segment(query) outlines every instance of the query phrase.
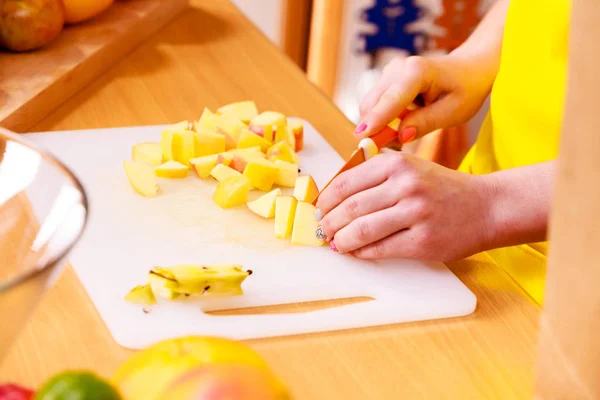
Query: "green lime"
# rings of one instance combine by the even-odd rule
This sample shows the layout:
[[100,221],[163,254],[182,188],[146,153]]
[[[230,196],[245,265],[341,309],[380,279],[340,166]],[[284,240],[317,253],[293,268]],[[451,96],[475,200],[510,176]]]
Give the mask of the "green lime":
[[120,394],[105,380],[90,372],[81,371],[69,371],[57,375],[48,380],[36,393],[35,400],[121,400]]

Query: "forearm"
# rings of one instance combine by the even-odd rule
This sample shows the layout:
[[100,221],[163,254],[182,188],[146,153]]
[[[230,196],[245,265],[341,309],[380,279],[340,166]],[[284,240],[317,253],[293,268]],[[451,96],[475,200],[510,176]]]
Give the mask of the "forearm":
[[481,176],[483,186],[486,193],[487,205],[486,228],[485,250],[521,244],[538,242],[546,240],[547,227],[552,197],[553,182],[555,174],[556,161],[551,161],[543,163],[506,170]]
[[460,46],[450,53],[449,57],[468,62],[472,67],[478,78],[484,82],[481,83],[491,88],[499,69],[502,44],[502,40],[509,0],[497,0],[468,39]]

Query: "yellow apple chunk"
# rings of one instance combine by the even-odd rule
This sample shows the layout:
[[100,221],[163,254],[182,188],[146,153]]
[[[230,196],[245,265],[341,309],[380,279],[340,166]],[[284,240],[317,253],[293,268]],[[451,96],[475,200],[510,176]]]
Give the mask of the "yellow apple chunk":
[[254,146],[259,146],[261,151],[266,152],[272,143],[267,140],[253,132],[245,128],[241,132],[237,147],[238,149],[251,148],[256,147]]
[[164,161],[168,161],[173,159],[173,133],[179,131],[186,130],[190,127],[188,121],[182,121],[178,123],[170,126],[169,126],[162,131],[161,136],[161,141],[162,153]]
[[226,140],[224,136],[217,133],[211,131],[203,127],[197,127],[199,128],[194,135],[194,147],[195,157],[198,157],[215,154],[223,152],[226,150]]
[[293,196],[300,201],[306,202],[311,203],[315,200],[318,195],[319,191],[317,186],[312,176],[308,175],[300,175],[296,180]]
[[217,115],[211,112],[209,108],[204,108],[203,112],[199,120],[194,122],[194,129],[196,132],[200,131],[200,127],[213,131],[215,131],[217,126]]
[[156,298],[151,287],[148,283],[147,285],[143,285],[137,286],[130,290],[125,297],[126,301],[133,304],[139,304],[147,306],[150,306],[157,303]]
[[217,164],[217,159],[218,155],[211,155],[200,157],[194,158],[189,160],[190,164],[196,171],[198,175],[201,179],[206,179],[209,177],[212,170]]
[[294,244],[309,246],[321,246],[325,244],[325,242],[316,236],[316,230],[318,229],[319,225],[315,218],[316,207],[310,203],[299,201],[296,208],[293,229],[290,242]]
[[281,195],[281,189],[275,189],[261,196],[255,200],[247,202],[248,208],[254,213],[262,217],[267,219],[275,217],[275,212],[276,200],[277,196]]
[[304,143],[303,136],[303,124],[301,120],[296,119],[288,120],[288,124],[294,135],[295,143],[294,149],[297,153],[303,149],[303,141]]
[[275,184],[285,187],[289,187],[291,188],[295,187],[296,180],[298,176],[298,166],[295,164],[280,160],[275,160],[274,163],[278,168],[278,171],[275,180]]
[[270,191],[276,177],[278,168],[274,163],[264,159],[252,159],[248,161],[245,169],[243,175],[249,179],[252,187],[266,192]]
[[[231,176],[222,181],[220,181],[213,196],[213,201],[222,208],[229,208],[246,203],[248,200],[248,196],[250,188],[250,182],[246,177],[239,175],[241,176]],[[237,171],[231,170],[238,174],[240,174]]]
[[283,239],[288,238],[292,233],[296,209],[298,203],[296,198],[292,196],[278,196],[275,200],[275,209],[274,232],[275,237]]
[[221,182],[232,176],[241,176],[243,175],[239,172],[223,164],[217,164],[211,171],[210,175],[218,181]]
[[137,162],[143,162],[152,165],[161,165],[163,157],[162,147],[160,143],[145,142],[134,145],[132,149],[132,161]]
[[147,197],[156,197],[159,189],[154,171],[154,167],[144,163],[137,162],[123,161],[124,168],[129,181],[134,190],[140,194]]
[[241,173],[243,173],[245,168],[247,164],[247,161],[241,156],[237,154],[234,154],[233,158],[229,166],[237,171]]
[[222,114],[228,114],[233,116],[237,118],[243,122],[247,124],[258,114],[258,111],[256,105],[253,101],[243,101],[230,104],[221,107],[216,111]]
[[173,133],[172,140],[172,159],[185,165],[189,165],[189,159],[194,158],[195,147],[194,138],[194,132],[190,130],[181,130]]
[[229,136],[233,141],[233,148],[235,148],[240,136],[241,131],[247,127],[242,121],[235,117],[227,114],[217,115],[216,126],[216,133],[223,133]]
[[178,162],[171,160],[155,168],[155,173],[157,177],[166,178],[184,178],[188,176],[189,167]]
[[286,161],[297,164],[300,160],[298,155],[294,151],[287,142],[281,141],[271,146],[266,153],[266,157],[271,161],[280,160]]
[[272,111],[266,111],[253,118],[250,122],[249,126],[252,131],[262,136],[270,142],[277,142],[285,139],[286,133],[287,120],[283,114]]
[[288,125],[286,128],[286,135],[285,142],[288,143],[291,148],[295,150],[296,148],[296,141],[294,133],[291,127]]

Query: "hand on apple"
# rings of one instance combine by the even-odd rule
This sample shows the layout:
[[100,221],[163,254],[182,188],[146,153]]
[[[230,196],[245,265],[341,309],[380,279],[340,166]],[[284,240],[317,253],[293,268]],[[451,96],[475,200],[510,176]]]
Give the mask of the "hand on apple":
[[482,251],[487,239],[487,190],[482,177],[458,172],[408,154],[394,152],[377,155],[364,163],[341,174],[320,194],[317,206],[323,218],[320,222],[323,231],[340,253],[352,253],[355,257],[364,259],[407,258],[442,261],[454,260]]

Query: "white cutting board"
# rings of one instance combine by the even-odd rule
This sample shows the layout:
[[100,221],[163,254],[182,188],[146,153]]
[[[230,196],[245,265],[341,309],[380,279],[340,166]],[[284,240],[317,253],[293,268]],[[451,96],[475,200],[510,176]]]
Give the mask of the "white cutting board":
[[[158,198],[145,198],[134,192],[125,175],[121,160],[130,160],[132,145],[145,141],[159,141],[162,126],[53,132],[28,134],[27,138],[45,147],[70,167],[81,180],[89,196],[90,214],[87,230],[68,258],[115,340],[126,348],[139,349],[163,339],[186,335],[215,335],[237,339],[257,338],[463,316],[472,313],[476,306],[476,297],[441,263],[427,263],[408,260],[393,260],[381,262],[362,261],[335,253],[325,246],[319,248],[295,246],[273,236],[273,222],[254,215],[244,206],[227,210],[220,209],[210,200],[217,184],[212,180],[201,181],[193,172],[184,180],[158,179],[162,191]],[[126,303],[122,298],[133,286],[145,283],[148,270],[153,266],[171,266],[181,263],[194,264],[229,263],[240,264],[254,272],[243,284],[244,295],[235,297],[186,300],[179,302],[162,301],[145,314],[139,306]],[[300,169],[313,176],[318,185],[322,188],[344,161],[309,123],[305,121],[305,148],[301,153]],[[352,297],[371,296],[374,300],[304,313],[233,315],[209,315],[202,311],[221,310]],[[261,194],[253,190],[251,197]]]

